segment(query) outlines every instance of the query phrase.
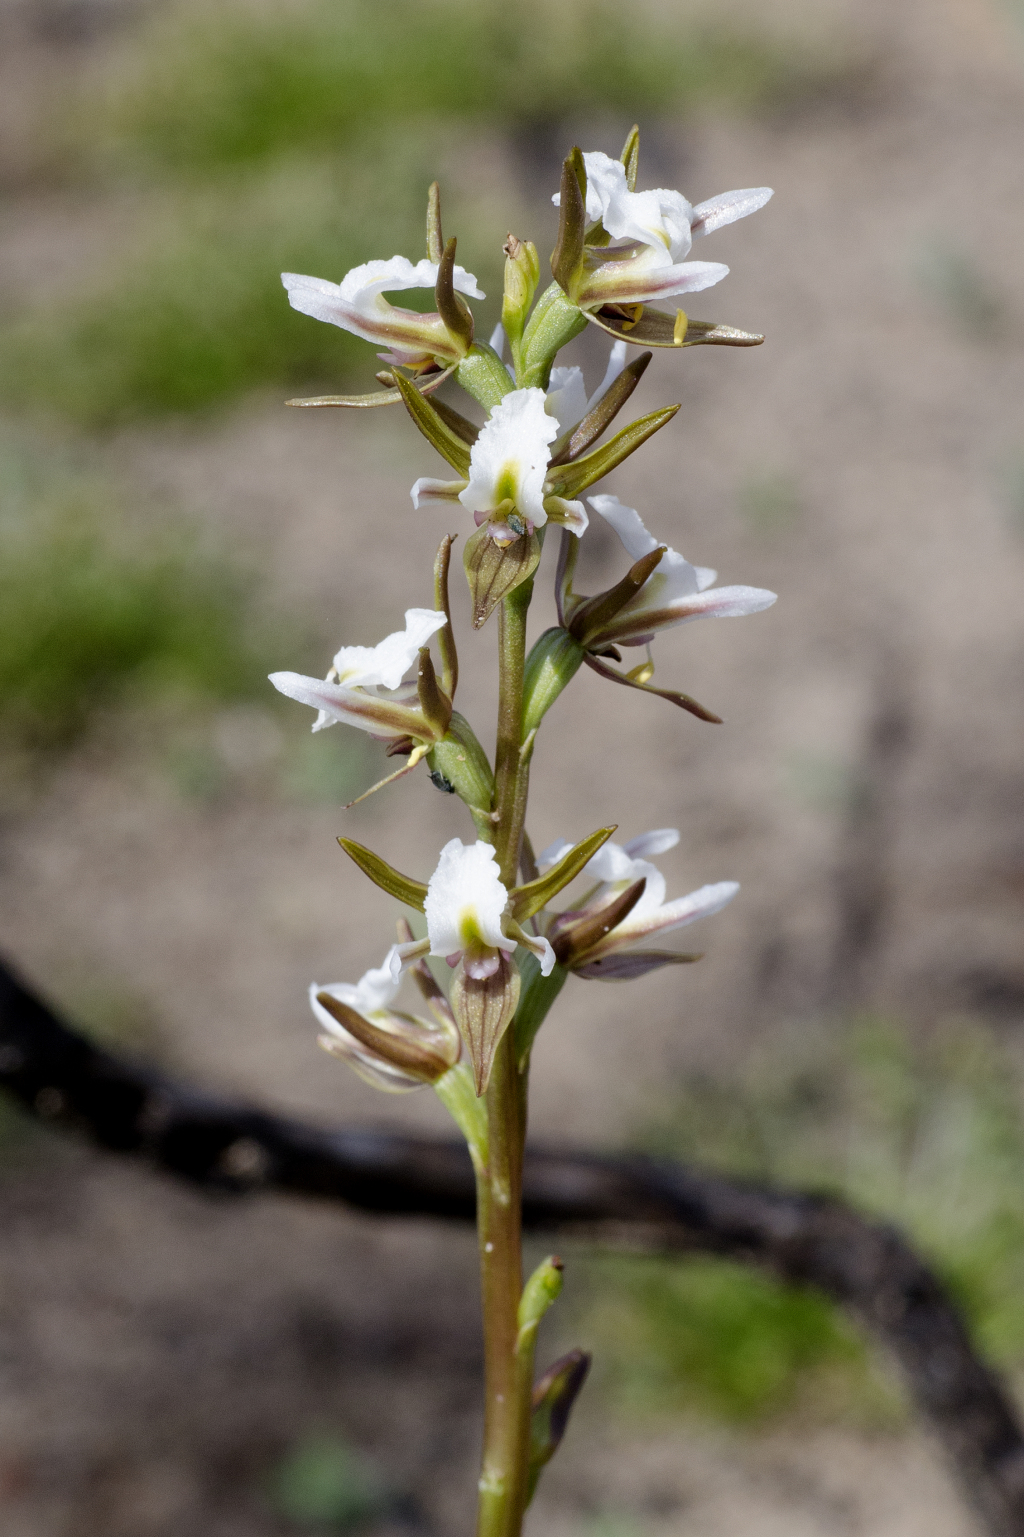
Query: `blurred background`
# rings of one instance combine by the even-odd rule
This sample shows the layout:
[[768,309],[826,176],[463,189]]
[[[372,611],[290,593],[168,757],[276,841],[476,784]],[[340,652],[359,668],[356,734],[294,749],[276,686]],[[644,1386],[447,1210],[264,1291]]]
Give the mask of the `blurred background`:
[[[559,162],[573,142],[614,153],[639,119],[642,185],[679,187],[692,199],[767,182],[776,199],[698,254],[733,266],[693,313],[768,334],[763,349],[657,355],[638,396],[638,411],[680,399],[677,419],[609,485],[688,558],[781,594],[775,609],[741,624],[688,626],[658,642],[659,682],[686,689],[726,718],[718,728],[582,675],[549,718],[534,770],[534,843],[617,821],[624,836],[678,824],[682,843],[664,861],[672,893],[734,877],[742,895],[698,935],[702,965],[623,987],[577,983],[567,989],[535,1053],[534,1136],[589,1146],[644,1147],[841,1193],[903,1224],[962,1299],[986,1356],[1013,1377],[1024,1373],[1024,843],[1021,674],[1024,657],[1024,13],[998,0],[790,0],[771,9],[737,0],[496,5],[484,0],[220,0],[2,0],[0,26],[0,947],[30,981],[105,1043],[309,1118],[447,1130],[431,1094],[383,1100],[316,1049],[307,982],[355,979],[384,953],[396,912],[338,852],[343,830],[425,876],[441,841],[469,825],[422,774],[342,813],[382,771],[379,750],[351,731],[309,735],[310,714],[269,689],[272,668],[322,673],[339,643],[374,643],[430,597],[429,566],[446,518],[409,507],[408,485],[435,462],[404,414],[285,411],[291,394],[374,386],[372,349],[287,308],[281,268],[333,278],[370,257],[421,256],[426,184],[441,179],[446,230],[488,294],[480,329],[497,320],[506,230],[552,247]],[[275,1534],[471,1529],[479,1360],[472,1235],[273,1200],[215,1203],[25,1123],[5,1107],[0,1143],[0,1510],[9,1537],[271,1537]],[[541,1358],[580,1343],[597,1352],[595,1375],[531,1517],[536,1537],[686,1537],[699,1533],[964,1537],[976,1530],[886,1362],[829,1307],[717,1262],[643,1263],[577,1250]],[[464,643],[460,708],[489,736],[493,626]],[[622,558],[597,528],[586,537],[580,588],[614,577]],[[573,347],[594,388],[606,353],[591,331]],[[552,621],[545,580],[535,629]]]

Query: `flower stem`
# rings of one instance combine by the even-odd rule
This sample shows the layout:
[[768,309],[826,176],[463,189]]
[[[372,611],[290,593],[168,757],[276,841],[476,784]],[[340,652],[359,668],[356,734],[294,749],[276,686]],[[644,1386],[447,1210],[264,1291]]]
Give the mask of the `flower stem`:
[[[526,1074],[518,1069],[513,1030],[508,1029],[498,1046],[487,1091],[488,1157],[477,1181],[485,1372],[484,1439],[476,1537],[520,1537],[529,1475],[529,1438],[532,1382],[517,1350],[518,1312],[522,1289],[521,1224],[521,1174],[526,1125]],[[499,614],[499,703],[495,766],[495,847],[503,881],[510,887],[515,883],[526,812],[529,754],[522,752],[523,687],[526,646],[526,621],[533,585],[531,578],[503,599]]]

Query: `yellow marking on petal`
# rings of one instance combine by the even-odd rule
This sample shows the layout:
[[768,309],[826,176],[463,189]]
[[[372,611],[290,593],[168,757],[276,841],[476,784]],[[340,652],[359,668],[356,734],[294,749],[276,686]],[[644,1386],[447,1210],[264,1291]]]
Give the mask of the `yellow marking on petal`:
[[646,684],[653,677],[655,669],[652,661],[648,660],[627,672],[626,675],[631,681],[642,684]]

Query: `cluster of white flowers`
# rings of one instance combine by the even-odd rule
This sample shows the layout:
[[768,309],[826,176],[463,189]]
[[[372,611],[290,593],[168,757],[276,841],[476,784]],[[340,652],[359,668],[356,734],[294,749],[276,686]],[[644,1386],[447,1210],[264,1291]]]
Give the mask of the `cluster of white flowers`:
[[[423,1021],[393,1009],[406,973],[436,956],[481,989],[505,974],[515,951],[531,952],[544,979],[558,966],[589,978],[627,979],[684,957],[637,945],[719,911],[739,890],[735,882],[717,882],[667,902],[665,878],[651,859],[679,843],[676,829],[660,829],[619,845],[608,841],[566,876],[591,883],[578,904],[553,911],[548,890],[526,903],[531,887],[508,889],[490,842],[447,842],[427,886],[400,887],[422,892],[427,936],[392,945],[383,964],[354,983],[310,988],[311,1004],[326,1043],[381,1088],[409,1089],[452,1069],[459,1055]],[[453,503],[465,509],[501,553],[553,522],[562,525],[564,546],[557,589],[560,632],[597,666],[619,646],[647,646],[659,631],[700,617],[737,617],[768,608],[776,594],[747,586],[714,587],[717,572],[691,563],[648,531],[637,511],[607,493],[587,496],[588,507],[619,535],[636,584],[587,601],[571,591],[575,552],[590,520],[580,492],[606,471],[572,473],[576,435],[586,450],[605,428],[640,374],[624,381],[628,335],[614,343],[602,384],[589,394],[580,367],[548,367],[539,384],[519,388],[511,372],[504,388],[505,333],[499,325],[487,348],[473,347],[500,381],[480,429],[458,418],[464,446],[446,454],[460,473],[457,479],[417,478],[411,490],[412,504]],[[693,206],[678,190],[633,190],[624,162],[598,152],[583,154],[586,229],[566,297],[582,320],[623,313],[633,324],[645,305],[709,288],[728,275],[725,265],[688,259],[693,240],[756,211],[773,195],[767,187],[733,191]],[[447,263],[395,257],[354,268],[339,284],[295,274],[282,275],[291,306],[384,348],[379,356],[422,390],[458,371],[471,349],[472,319],[463,327],[455,295],[483,299],[474,275],[453,264],[453,245]],[[317,710],[314,732],[339,722],[363,729],[415,763],[444,739],[451,716],[451,699],[438,697],[428,648],[451,623],[443,608],[406,610],[405,627],[372,647],[340,648],[325,680],[282,671],[270,676],[277,690]],[[390,304],[384,293],[438,287],[438,310],[425,315]],[[538,857],[539,883],[572,864],[573,848],[562,839]],[[407,399],[412,385],[402,375],[397,388],[371,403]],[[405,1056],[389,1054],[387,1041],[400,1038]],[[487,1073],[474,1061],[478,1088]]]

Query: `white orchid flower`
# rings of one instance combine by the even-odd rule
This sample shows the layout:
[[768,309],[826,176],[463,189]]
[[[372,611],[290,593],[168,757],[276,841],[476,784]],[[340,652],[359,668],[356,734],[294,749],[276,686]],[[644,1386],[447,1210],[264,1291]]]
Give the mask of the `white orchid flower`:
[[275,672],[269,679],[278,691],[319,711],[312,728],[315,732],[340,722],[354,726],[384,740],[410,736],[429,742],[437,740],[437,726],[428,721],[417,699],[416,684],[403,684],[403,679],[416,662],[421,648],[448,622],[442,611],[412,608],[405,612],[405,630],[389,635],[375,647],[342,647],[335,655],[331,671],[324,680],[289,672]]
[[[679,841],[678,829],[666,828],[646,833],[623,845],[607,842],[584,868],[583,874],[597,883],[579,907],[558,916],[550,929],[558,956],[582,977],[618,979],[637,977],[677,958],[670,952],[628,951],[640,941],[673,931],[721,910],[736,894],[740,886],[731,880],[709,884],[667,903],[665,877],[649,857],[671,850]],[[600,922],[600,915],[640,880],[645,882],[642,892],[627,912],[605,933]],[[539,854],[538,865],[542,870],[558,863],[572,846],[562,838]]]
[[495,975],[502,960],[499,951],[509,955],[522,943],[539,957],[543,974],[548,976],[556,960],[548,941],[526,933],[511,917],[508,906],[508,892],[501,880],[493,845],[480,841],[468,846],[455,837],[442,848],[437,866],[428,883],[425,904],[428,939],[397,946],[391,963],[395,969],[427,954],[445,959],[453,968],[461,962],[467,975],[478,981]]
[[546,412],[556,419],[563,430],[578,423],[590,411],[609,389],[626,365],[627,347],[625,341],[616,341],[611,348],[607,369],[599,387],[588,398],[582,369],[575,365],[566,367],[558,366],[552,368],[545,403]]
[[559,435],[561,422],[547,411],[545,392],[538,388],[511,390],[493,409],[472,447],[468,479],[448,482],[426,478],[417,479],[410,492],[415,508],[427,500],[460,501],[474,516],[478,526],[488,523],[491,537],[502,546],[544,525],[550,519],[568,525],[579,537],[589,524],[584,505],[548,493],[545,485],[552,443]]
[[[585,309],[607,304],[639,304],[676,297],[710,287],[728,275],[727,265],[686,260],[694,236],[706,234],[762,208],[773,194],[770,188],[744,189],[720,195],[694,207],[680,192],[667,189],[630,192],[623,163],[600,152],[587,152],[583,157],[587,175],[586,216],[621,245],[590,247],[576,302]],[[556,193],[553,200],[557,206],[561,196]]]
[[[460,1040],[454,1025],[436,1017],[433,1024],[391,1008],[404,982],[393,961],[399,946],[392,946],[381,967],[368,970],[356,984],[335,983],[323,988],[314,982],[309,989],[310,1006],[323,1032],[319,1042],[329,1052],[344,1059],[362,1079],[387,1092],[404,1092],[420,1088],[441,1076],[459,1060]],[[331,1002],[340,1007],[331,1012]],[[360,1028],[361,1021],[371,1029]]]
[[[422,314],[392,305],[383,297],[384,293],[423,288],[434,289],[440,267],[425,258],[414,265],[402,255],[387,260],[374,260],[350,270],[340,284],[309,276],[287,273],[281,275],[291,306],[302,313],[345,329],[369,342],[390,349],[380,355],[388,362],[417,368],[441,359],[446,363],[459,361],[466,348],[453,336],[437,312]],[[472,298],[484,299],[474,275],[455,265],[452,283],[456,291]]]
[[[670,546],[638,592],[595,631],[587,633],[586,645],[591,648],[615,645],[633,646],[648,643],[657,631],[701,617],[736,617],[762,611],[777,601],[775,592],[746,586],[712,587],[718,575],[713,569],[694,566]],[[661,542],[648,532],[636,510],[622,504],[616,496],[604,494],[588,497],[589,505],[614,529],[633,562],[658,548]]]

